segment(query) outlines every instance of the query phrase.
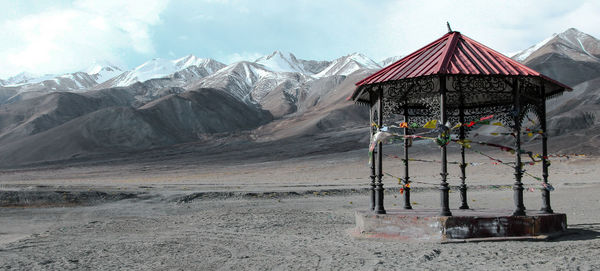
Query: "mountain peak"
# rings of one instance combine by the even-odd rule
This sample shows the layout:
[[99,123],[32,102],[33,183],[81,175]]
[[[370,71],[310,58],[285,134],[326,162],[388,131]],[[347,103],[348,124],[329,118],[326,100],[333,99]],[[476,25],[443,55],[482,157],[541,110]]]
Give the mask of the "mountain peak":
[[132,70],[124,73],[110,82],[110,86],[127,86],[135,83],[136,82],[143,82],[151,79],[168,77],[177,73],[179,73],[177,78],[182,78],[181,76],[189,78],[193,77],[194,78],[203,77],[216,71],[224,67],[226,65],[211,59],[206,59],[197,57],[192,54],[190,54],[173,60],[160,58],[155,58],[144,63],[138,66]]
[[93,77],[95,81],[99,84],[104,82],[122,73],[123,73],[123,69],[107,61],[101,61],[95,60],[92,65],[85,69],[83,72]]
[[292,54],[288,52],[284,52],[277,50],[271,54],[266,56],[261,57],[254,61],[255,63],[260,64],[264,66],[268,69],[275,72],[293,72],[306,73],[302,63]]
[[369,58],[359,53],[353,53],[334,60],[329,66],[317,74],[316,73],[316,77],[325,77],[335,75],[348,75],[358,70],[363,69],[376,69],[381,68],[381,66]]
[[393,57],[389,57],[377,63],[382,67],[385,67],[403,58],[403,56],[391,56]]
[[575,28],[569,28],[562,33],[566,33],[564,34],[568,33],[572,33],[576,34],[583,33],[583,32]]
[[204,59],[199,58],[192,54],[188,55],[183,57],[175,60],[173,60],[175,66],[181,68],[181,69],[186,68],[190,66],[196,65],[200,65],[205,62],[207,61]]
[[375,62],[366,56],[360,53],[355,52],[347,56],[348,58],[357,62],[369,68],[379,68],[379,65]]
[[101,61],[97,60],[93,60],[95,61],[89,66],[85,69],[82,71],[90,75],[98,74],[99,73],[103,71],[117,71],[122,72],[123,70],[122,68],[109,62],[105,60]]
[[34,83],[38,83],[52,78],[56,75],[49,74],[43,75],[39,75],[27,72],[22,72],[9,78],[5,80],[5,85],[8,86],[13,86]]
[[[570,28],[562,32],[556,35],[556,33],[540,42],[512,56],[513,59],[522,62],[527,62],[529,58],[530,60],[547,51],[553,51],[556,53],[563,55],[569,55],[573,58],[579,59],[582,57],[587,57],[596,58],[600,57],[600,41],[592,36],[581,31],[575,28]],[[548,49],[543,49],[549,46],[552,46],[556,48]]]

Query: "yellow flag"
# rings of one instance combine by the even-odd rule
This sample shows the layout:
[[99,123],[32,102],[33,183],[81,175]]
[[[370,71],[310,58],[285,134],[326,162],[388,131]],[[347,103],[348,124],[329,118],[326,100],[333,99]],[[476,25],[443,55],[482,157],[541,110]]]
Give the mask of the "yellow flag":
[[452,129],[456,129],[461,127],[462,125],[460,122],[458,123],[453,127],[452,128]]
[[503,127],[503,124],[500,122],[494,122],[496,123],[492,123],[492,125],[501,126]]
[[426,128],[432,129],[436,128],[437,120],[433,119],[435,120],[432,120],[426,123],[423,127]]
[[530,137],[534,136],[533,135],[533,133],[529,132],[527,135]]

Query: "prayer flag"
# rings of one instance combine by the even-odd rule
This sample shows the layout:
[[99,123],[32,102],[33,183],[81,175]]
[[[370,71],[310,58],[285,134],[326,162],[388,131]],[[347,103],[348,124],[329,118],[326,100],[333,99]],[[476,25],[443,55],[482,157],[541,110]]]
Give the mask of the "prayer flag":
[[493,118],[494,115],[490,115],[485,117],[480,118],[480,122],[481,121],[487,120]]
[[427,128],[432,129],[436,128],[437,122],[437,120],[433,119],[435,120],[432,120],[426,123],[423,127],[423,128]]

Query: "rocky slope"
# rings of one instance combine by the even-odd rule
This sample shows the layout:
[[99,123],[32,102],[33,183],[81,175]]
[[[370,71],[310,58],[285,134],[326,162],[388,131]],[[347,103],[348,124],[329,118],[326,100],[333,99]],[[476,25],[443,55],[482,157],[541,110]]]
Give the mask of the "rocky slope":
[[[0,116],[4,128],[0,143],[0,163],[4,166],[14,166],[75,158],[110,153],[119,153],[151,149],[200,139],[206,134],[237,132],[253,128],[271,120],[269,113],[240,101],[225,91],[213,89],[199,89],[179,94],[169,95],[138,108],[125,105],[132,97],[120,97],[110,101],[103,99],[106,106],[94,106],[98,98],[73,94],[57,93],[45,96],[47,100],[36,100],[39,108],[46,109],[30,112],[22,107],[20,114],[14,113]],[[14,112],[19,110],[6,107],[16,105],[4,105],[0,112],[10,109]],[[107,93],[94,93],[105,98]],[[70,99],[68,107],[62,100]]]
[[593,79],[600,76],[600,41],[595,38],[576,29],[570,28],[564,32],[556,34],[545,40],[513,56],[513,58],[538,71],[570,86],[574,86],[585,81]]

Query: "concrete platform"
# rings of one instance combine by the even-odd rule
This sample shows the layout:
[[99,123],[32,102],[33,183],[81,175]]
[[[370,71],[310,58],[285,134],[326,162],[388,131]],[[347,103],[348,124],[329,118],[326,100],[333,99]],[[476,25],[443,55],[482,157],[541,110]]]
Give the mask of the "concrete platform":
[[439,216],[439,209],[417,209],[413,210],[397,209],[387,210],[387,214],[379,215],[375,214],[370,211],[355,211],[356,225],[353,235],[359,238],[378,238],[399,240],[433,242],[489,241],[516,240],[542,240],[560,234],[566,230],[567,226],[566,215],[558,213],[552,214],[545,214],[538,211],[526,211],[526,216],[512,216],[512,210],[477,209],[463,210],[455,209],[451,210],[453,215],[449,217]]

